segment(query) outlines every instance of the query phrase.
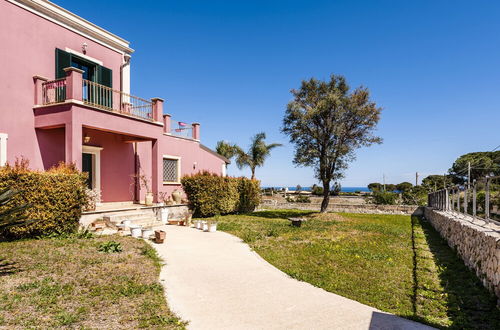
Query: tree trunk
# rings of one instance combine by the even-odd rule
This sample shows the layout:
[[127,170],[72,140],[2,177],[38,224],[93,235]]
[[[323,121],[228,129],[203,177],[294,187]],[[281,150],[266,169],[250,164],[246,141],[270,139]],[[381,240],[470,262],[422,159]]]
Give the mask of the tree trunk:
[[251,178],[252,180],[255,179],[255,168],[251,168]]
[[321,208],[320,212],[324,214],[327,210],[329,204],[330,194],[330,181],[324,181],[323,184],[323,199],[321,204]]

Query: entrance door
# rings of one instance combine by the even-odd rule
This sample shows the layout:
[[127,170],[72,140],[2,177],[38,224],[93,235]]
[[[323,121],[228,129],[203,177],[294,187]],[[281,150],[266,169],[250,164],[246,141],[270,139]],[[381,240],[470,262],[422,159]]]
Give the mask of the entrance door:
[[93,158],[94,156],[93,154],[87,153],[83,153],[82,156],[82,172],[86,172],[88,175],[87,181],[87,185],[89,189],[93,189],[94,187],[94,175],[95,175],[93,166],[94,162]]

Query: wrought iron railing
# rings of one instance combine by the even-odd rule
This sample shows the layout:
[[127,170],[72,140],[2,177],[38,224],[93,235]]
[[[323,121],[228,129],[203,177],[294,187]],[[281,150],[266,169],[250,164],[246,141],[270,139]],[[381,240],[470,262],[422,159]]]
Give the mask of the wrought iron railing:
[[65,102],[66,98],[66,78],[61,78],[55,80],[43,82],[42,85],[42,104],[47,105],[61,103]]
[[493,221],[497,223],[500,221],[500,176],[491,176],[476,180],[469,184],[457,185],[428,194],[428,205],[439,210],[448,211],[463,215],[469,216],[473,219],[481,219],[488,222]]
[[83,85],[82,98],[84,103],[91,106],[105,110],[119,113],[146,120],[153,121],[153,102],[134,96],[88,80],[83,80]]
[[192,139],[193,137],[193,126],[184,122],[178,121],[171,121],[171,134],[177,136]]

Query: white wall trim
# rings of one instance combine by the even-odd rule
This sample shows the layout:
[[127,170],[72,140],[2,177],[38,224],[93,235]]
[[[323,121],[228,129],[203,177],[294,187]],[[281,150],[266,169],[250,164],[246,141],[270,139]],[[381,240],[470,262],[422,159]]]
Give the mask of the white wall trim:
[[94,176],[92,184],[94,188],[99,190],[100,192],[101,190],[101,156],[100,154],[103,149],[102,147],[90,146],[83,145],[82,148],[82,153],[86,153],[94,155],[94,160],[92,165],[93,169]]
[[178,181],[174,182],[170,181],[163,181],[163,172],[162,175],[162,181],[164,185],[173,184],[180,184],[181,174],[181,157],[177,156],[167,155],[163,155],[162,158],[162,162],[161,166],[163,171],[163,160],[166,159],[176,160],[178,161],[177,166],[177,175]]
[[7,162],[7,148],[8,134],[4,133],[0,133],[0,166],[4,166]]
[[7,1],[48,20],[66,28],[96,42],[101,44],[118,52],[131,54],[134,50],[129,47],[129,42],[94,24],[65,9],[47,0],[7,0]]
[[103,64],[103,62],[95,58],[89,56],[82,53],[66,47],[65,50],[67,52],[78,56],[100,65],[102,66]]

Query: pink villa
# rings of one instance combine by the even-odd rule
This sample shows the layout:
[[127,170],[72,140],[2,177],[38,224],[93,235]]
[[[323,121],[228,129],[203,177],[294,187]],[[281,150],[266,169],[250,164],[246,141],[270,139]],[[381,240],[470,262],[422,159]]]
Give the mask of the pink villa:
[[164,101],[160,98],[141,98],[130,94],[130,70],[132,49],[127,41],[48,1],[42,0],[1,0],[0,5],[0,37],[1,43],[0,60],[2,64],[0,86],[0,167],[7,162],[12,163],[19,157],[27,157],[32,168],[43,170],[62,162],[72,163],[89,174],[88,188],[100,190],[102,202],[138,202],[144,200],[146,191],[133,177],[143,173],[148,180],[156,202],[161,193],[169,194],[180,187],[180,178],[184,175],[206,170],[224,176],[227,160],[200,143],[200,123],[174,122],[169,114],[164,114]]

